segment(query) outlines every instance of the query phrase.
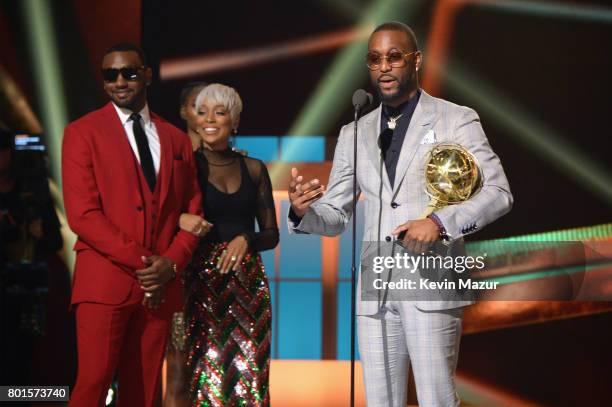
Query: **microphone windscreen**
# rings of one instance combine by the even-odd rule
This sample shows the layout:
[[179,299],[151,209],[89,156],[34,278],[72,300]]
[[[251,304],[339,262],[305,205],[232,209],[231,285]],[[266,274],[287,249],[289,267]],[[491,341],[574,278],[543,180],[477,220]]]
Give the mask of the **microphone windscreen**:
[[369,95],[366,91],[362,89],[359,89],[354,92],[353,96],[352,101],[354,107],[357,108],[361,109],[365,107],[370,103],[371,99],[371,95],[367,96]]

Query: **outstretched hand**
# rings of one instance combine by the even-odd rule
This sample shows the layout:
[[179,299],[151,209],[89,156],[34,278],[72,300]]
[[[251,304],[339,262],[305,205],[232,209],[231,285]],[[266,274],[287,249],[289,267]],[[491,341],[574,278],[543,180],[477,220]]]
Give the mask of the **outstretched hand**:
[[292,168],[291,173],[292,179],[289,185],[289,198],[293,212],[299,217],[303,217],[309,209],[311,205],[323,196],[325,189],[323,185],[322,186],[317,178],[303,184],[303,177],[298,172],[297,168]]

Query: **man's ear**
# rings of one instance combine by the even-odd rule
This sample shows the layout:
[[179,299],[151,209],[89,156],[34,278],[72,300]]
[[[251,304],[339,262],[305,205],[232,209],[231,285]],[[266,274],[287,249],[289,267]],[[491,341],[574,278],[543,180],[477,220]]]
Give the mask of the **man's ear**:
[[415,56],[415,70],[418,71],[421,69],[422,61],[422,53],[419,51],[418,51]]
[[181,119],[186,120],[187,120],[185,109],[185,105],[182,105],[180,109],[180,115]]

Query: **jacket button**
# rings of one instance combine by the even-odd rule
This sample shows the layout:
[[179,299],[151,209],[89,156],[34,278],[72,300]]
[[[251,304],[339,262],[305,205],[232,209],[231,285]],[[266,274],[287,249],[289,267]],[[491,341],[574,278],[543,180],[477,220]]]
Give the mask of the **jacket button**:
[[385,239],[388,243],[389,242],[391,241],[391,237],[390,236],[386,236]]
[[142,206],[138,206],[136,207],[137,211],[142,211],[143,209],[143,207]]
[[392,208],[394,209],[398,207],[400,205],[395,202],[392,202],[391,205]]

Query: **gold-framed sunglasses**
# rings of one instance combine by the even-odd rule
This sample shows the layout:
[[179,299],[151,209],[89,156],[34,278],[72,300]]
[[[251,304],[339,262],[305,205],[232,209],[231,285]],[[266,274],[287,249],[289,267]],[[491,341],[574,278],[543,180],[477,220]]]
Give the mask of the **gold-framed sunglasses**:
[[385,58],[391,67],[396,68],[402,67],[406,65],[406,57],[421,51],[417,51],[407,52],[393,51],[386,55],[381,55],[377,53],[372,52],[367,54],[365,60],[367,67],[371,70],[379,70]]

